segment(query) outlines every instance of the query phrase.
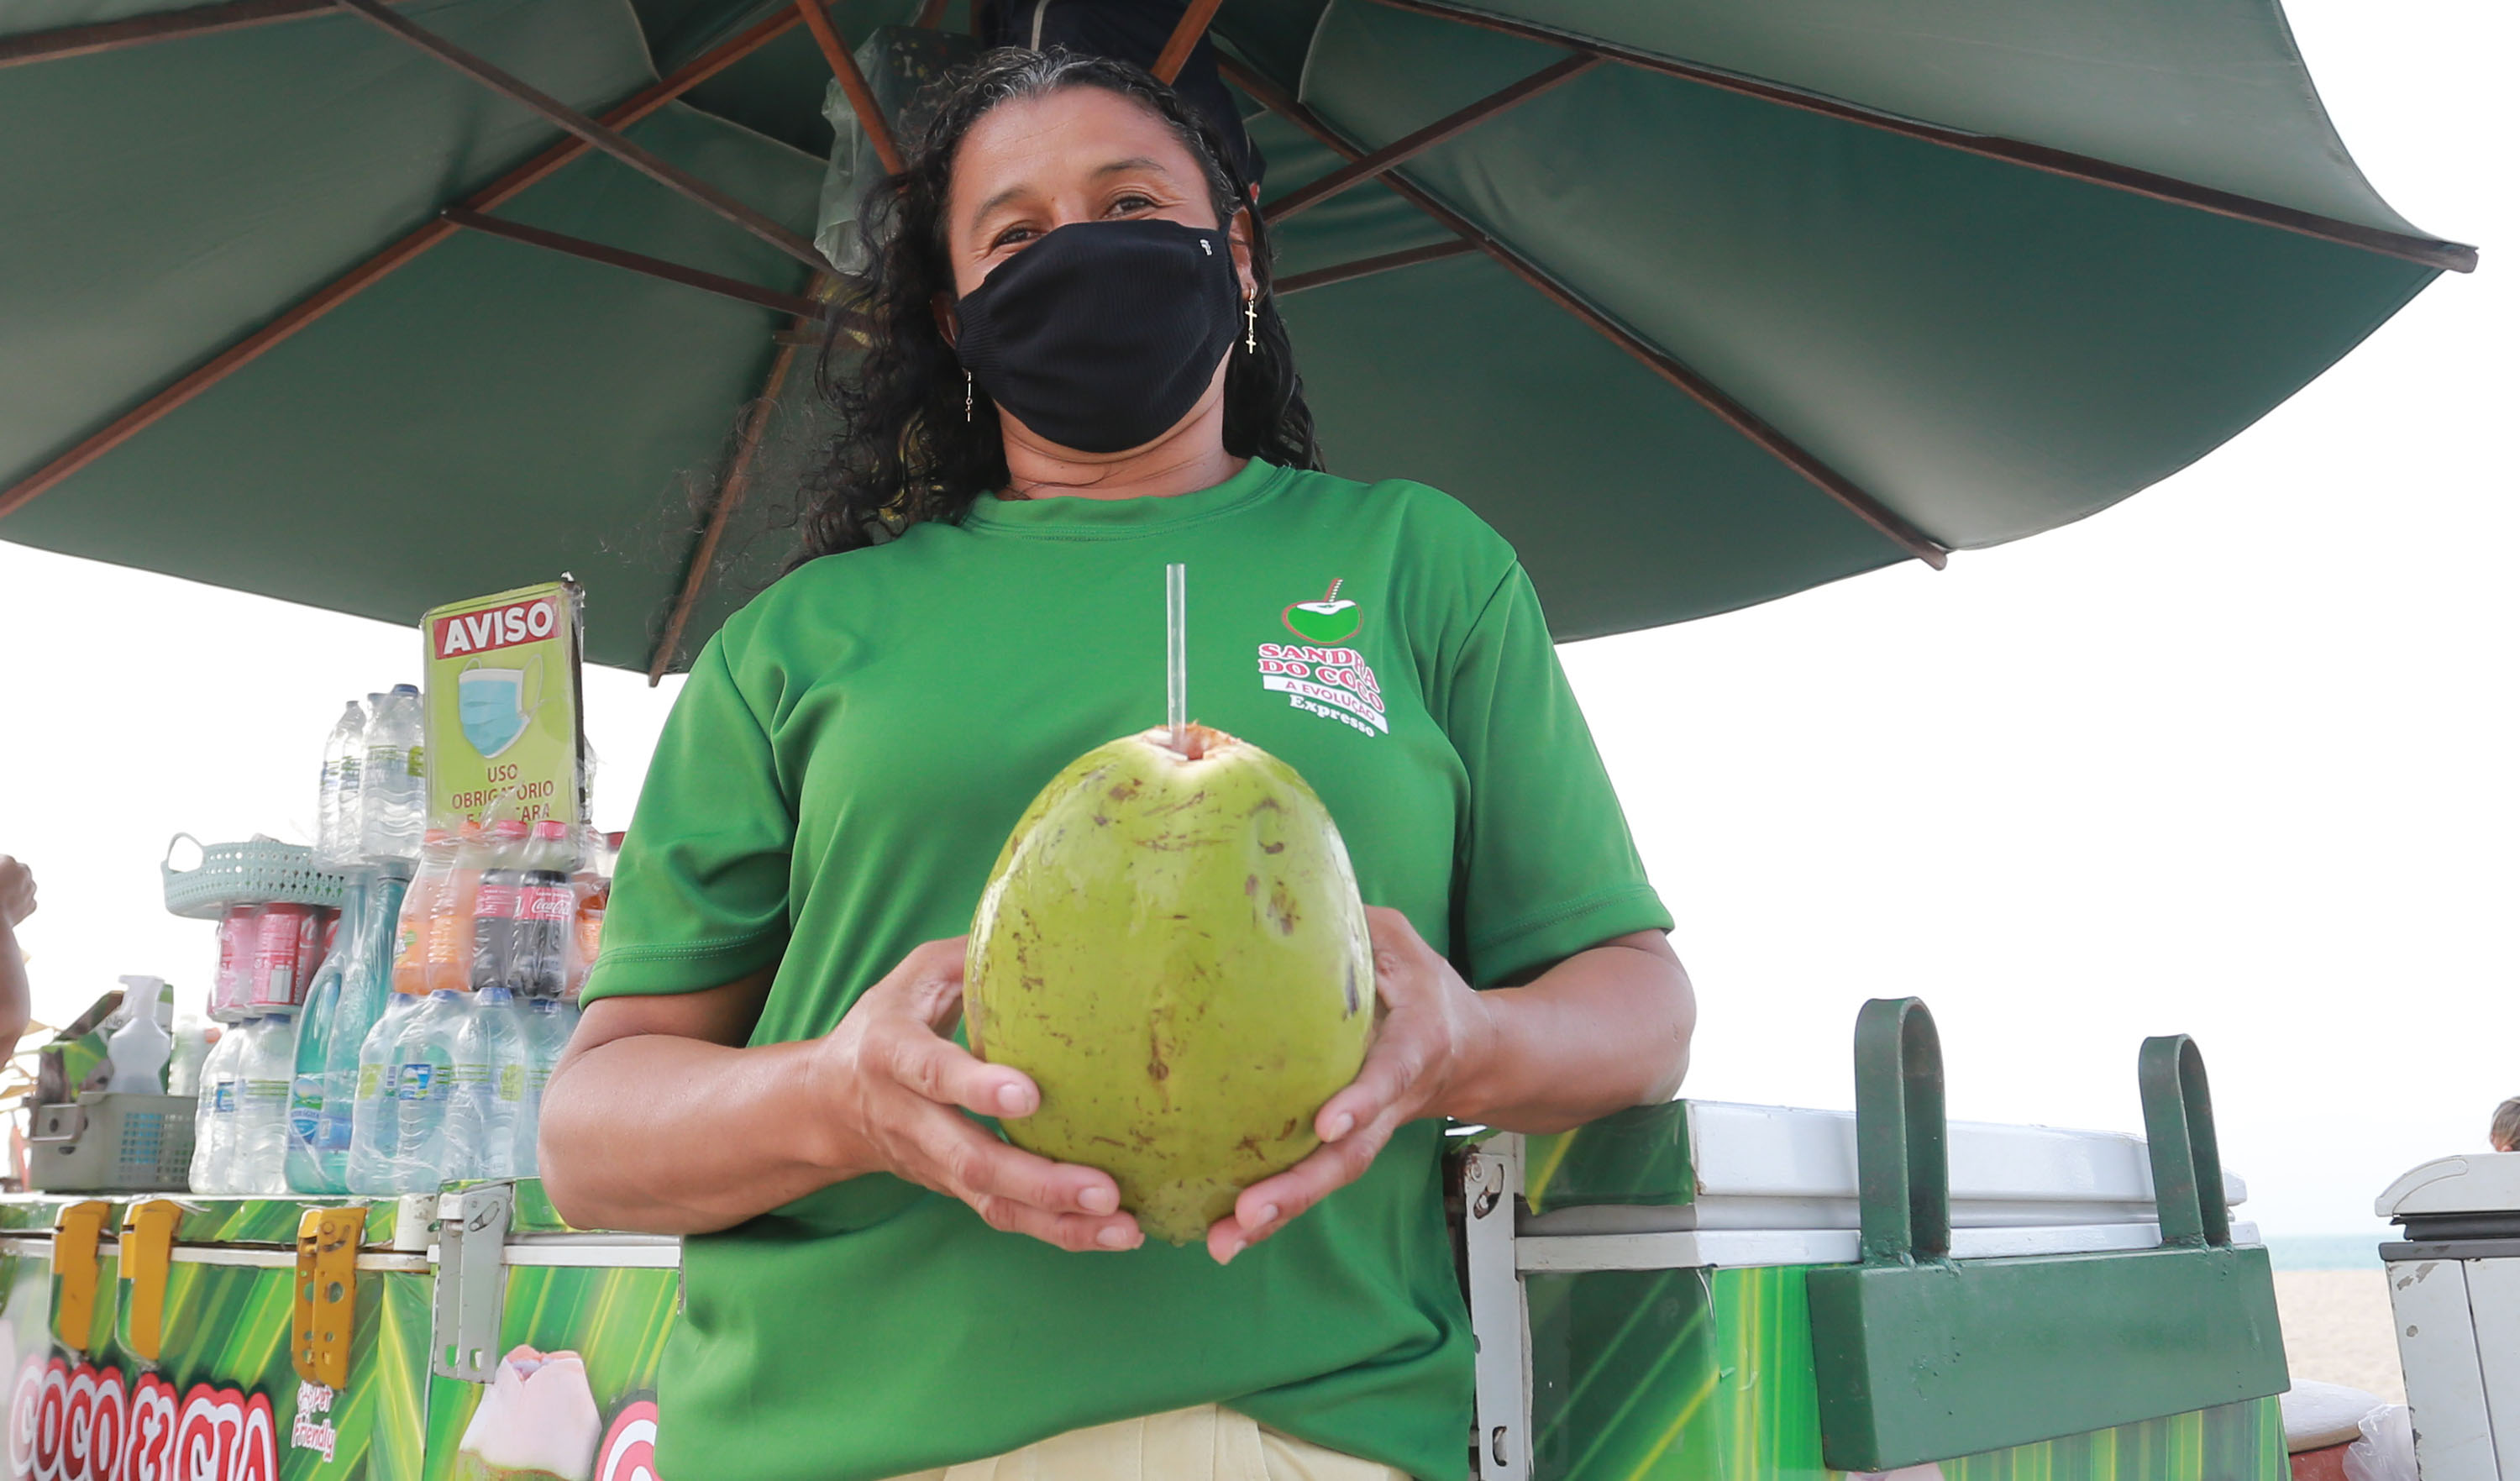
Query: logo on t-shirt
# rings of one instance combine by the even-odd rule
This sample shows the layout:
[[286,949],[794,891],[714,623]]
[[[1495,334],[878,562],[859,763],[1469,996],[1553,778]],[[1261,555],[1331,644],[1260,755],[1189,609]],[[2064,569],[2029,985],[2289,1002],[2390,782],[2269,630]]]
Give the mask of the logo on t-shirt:
[[1363,611],[1356,602],[1339,598],[1343,577],[1331,580],[1324,599],[1289,604],[1282,612],[1282,622],[1298,640],[1317,645],[1342,644],[1352,639],[1362,630]]
[[1282,624],[1303,643],[1287,644],[1269,642],[1257,645],[1257,665],[1264,690],[1286,694],[1290,707],[1344,724],[1368,736],[1389,733],[1376,675],[1357,651],[1344,645],[1361,631],[1364,616],[1358,603],[1338,597],[1343,580],[1333,580],[1323,599],[1292,604],[1282,610]]

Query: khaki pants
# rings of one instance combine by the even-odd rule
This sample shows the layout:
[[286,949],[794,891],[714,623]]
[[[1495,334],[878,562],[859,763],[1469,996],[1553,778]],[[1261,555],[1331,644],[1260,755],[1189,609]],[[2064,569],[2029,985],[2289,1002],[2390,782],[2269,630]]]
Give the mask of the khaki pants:
[[1265,1427],[1236,1412],[1208,1405],[1063,1433],[998,1457],[917,1473],[896,1481],[1410,1481],[1402,1471],[1330,1451]]

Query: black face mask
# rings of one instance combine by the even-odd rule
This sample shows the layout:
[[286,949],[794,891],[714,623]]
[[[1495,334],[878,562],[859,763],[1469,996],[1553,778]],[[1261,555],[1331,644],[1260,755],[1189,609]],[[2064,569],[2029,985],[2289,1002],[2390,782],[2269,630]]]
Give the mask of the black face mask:
[[1061,446],[1092,453],[1114,453],[1145,445],[1175,426],[1197,403],[1241,327],[1240,292],[1226,234],[1156,220],[1074,224],[1054,230],[998,266],[958,304],[957,357],[991,398],[1039,436]]

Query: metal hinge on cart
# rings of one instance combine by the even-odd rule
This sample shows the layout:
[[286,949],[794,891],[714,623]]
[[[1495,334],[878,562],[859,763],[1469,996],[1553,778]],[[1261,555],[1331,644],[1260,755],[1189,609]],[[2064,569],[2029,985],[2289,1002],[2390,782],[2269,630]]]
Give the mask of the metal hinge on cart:
[[348,1386],[353,1338],[358,1256],[364,1237],[367,1209],[359,1206],[308,1208],[302,1213],[296,1241],[292,1305],[292,1369],[301,1380],[322,1384],[338,1390]]
[[437,1255],[431,1341],[431,1372],[464,1382],[487,1384],[494,1377],[499,1361],[500,1321],[506,1284],[506,1243],[512,1222],[516,1192],[513,1183],[490,1183],[443,1194],[438,1203]]
[[1476,1352],[1474,1375],[1474,1474],[1482,1481],[1529,1481],[1532,1453],[1527,1318],[1515,1249],[1517,1206],[1523,1193],[1522,1137],[1502,1133],[1467,1146],[1461,1160],[1463,1242],[1468,1299]]

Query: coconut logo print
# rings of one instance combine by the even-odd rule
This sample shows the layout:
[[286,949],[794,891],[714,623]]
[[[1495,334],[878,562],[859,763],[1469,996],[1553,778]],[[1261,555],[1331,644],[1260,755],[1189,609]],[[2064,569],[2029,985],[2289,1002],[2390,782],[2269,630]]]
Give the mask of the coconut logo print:
[[1281,611],[1282,626],[1301,642],[1290,644],[1263,642],[1257,648],[1257,667],[1264,690],[1287,695],[1289,706],[1346,725],[1368,736],[1389,733],[1377,678],[1358,651],[1345,645],[1362,631],[1364,612],[1357,602],[1339,597],[1344,578],[1332,581],[1323,599],[1291,603]]

